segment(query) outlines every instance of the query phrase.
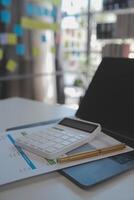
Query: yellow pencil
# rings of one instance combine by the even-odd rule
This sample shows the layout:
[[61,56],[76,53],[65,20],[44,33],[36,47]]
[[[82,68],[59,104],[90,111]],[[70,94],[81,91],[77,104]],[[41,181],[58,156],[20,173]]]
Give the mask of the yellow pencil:
[[91,158],[97,156],[105,155],[106,154],[111,153],[122,150],[127,146],[123,143],[122,143],[112,146],[104,148],[93,150],[92,151],[88,151],[84,152],[71,155],[58,158],[57,161],[58,163],[62,163],[74,161],[82,159]]

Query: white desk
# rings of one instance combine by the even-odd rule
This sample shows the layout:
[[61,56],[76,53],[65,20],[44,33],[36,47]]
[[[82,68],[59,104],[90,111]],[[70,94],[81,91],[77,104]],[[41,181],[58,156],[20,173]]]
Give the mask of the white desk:
[[[61,200],[112,200],[134,200],[134,170],[126,173],[111,180],[107,181],[92,188],[87,191],[81,189],[64,177],[57,172],[28,179],[23,181],[17,182],[0,188],[0,200]],[[33,101],[17,98],[12,98],[10,99],[0,101],[0,129],[10,128],[10,127],[27,124],[29,123],[40,122],[47,120],[58,118],[71,115],[75,112],[63,106],[51,106]]]

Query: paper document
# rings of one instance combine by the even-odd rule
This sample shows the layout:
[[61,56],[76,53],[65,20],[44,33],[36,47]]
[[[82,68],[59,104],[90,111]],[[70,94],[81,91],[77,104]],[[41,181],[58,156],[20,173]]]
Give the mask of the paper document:
[[[17,134],[17,130],[15,131],[10,131],[5,133],[1,133],[0,138],[0,159],[1,163],[0,178],[0,184],[1,186],[8,183],[34,176],[44,174],[64,168],[80,164],[107,157],[115,155],[133,150],[133,149],[127,146],[125,149],[118,152],[114,152],[114,153],[101,156],[97,156],[92,158],[84,159],[68,163],[64,163],[60,164],[55,161],[57,160],[47,160],[27,151],[23,150],[22,148],[18,147],[15,146],[15,138]],[[87,150],[92,149],[102,148],[114,145],[120,143],[120,142],[108,136],[103,133],[101,133],[90,143],[92,144],[86,144],[69,153],[73,153],[80,152]],[[37,127],[33,127],[34,130],[37,131],[42,129],[42,125]],[[50,125],[45,125],[45,129],[53,125],[52,124]],[[25,131],[28,129],[23,129],[21,130]]]

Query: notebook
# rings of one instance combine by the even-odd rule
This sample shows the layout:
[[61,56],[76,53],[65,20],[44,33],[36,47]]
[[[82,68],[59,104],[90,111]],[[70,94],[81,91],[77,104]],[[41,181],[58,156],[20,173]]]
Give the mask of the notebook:
[[[103,59],[98,68],[88,88],[76,114],[76,118],[77,117],[84,120],[96,122],[101,124],[103,132],[122,142],[124,142],[130,146],[134,148],[134,123],[133,125],[134,108],[134,59],[122,58],[103,58]],[[115,156],[90,163],[88,163],[73,167],[61,170],[62,175],[63,174],[75,183],[81,187],[86,189],[98,183],[108,179],[130,169],[134,168],[134,151],[119,155]],[[107,165],[107,168],[103,167]]]

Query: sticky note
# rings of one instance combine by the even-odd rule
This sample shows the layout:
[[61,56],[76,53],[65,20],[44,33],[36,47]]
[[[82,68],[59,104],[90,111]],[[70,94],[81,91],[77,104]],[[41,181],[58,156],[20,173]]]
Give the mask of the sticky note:
[[51,47],[50,52],[51,50],[52,55],[53,53],[54,55],[56,50],[55,47]]
[[24,32],[24,31],[21,25],[17,24],[15,24],[13,29],[14,33],[18,36],[23,36]]
[[34,15],[38,16],[42,16],[43,14],[42,10],[43,11],[42,9],[43,8],[39,6],[35,6],[34,11]]
[[50,13],[50,17],[51,16],[55,18],[57,13],[55,8],[53,8]]
[[16,47],[16,54],[22,56],[24,56],[26,49],[24,44],[17,44]]
[[47,16],[48,16],[49,12],[47,8],[45,8],[43,12],[44,15]]
[[61,4],[61,0],[52,0],[52,3],[58,6]]
[[26,6],[26,12],[28,16],[41,16],[42,14],[42,7],[36,5],[31,3],[28,3]]
[[11,13],[7,10],[2,10],[0,14],[0,18],[1,22],[6,23],[4,24],[9,24],[11,20]]
[[31,17],[32,16],[45,16],[43,15],[48,16],[53,16],[51,17],[55,16],[55,9],[49,10],[48,9],[41,6],[37,5],[34,3],[27,3],[25,8],[26,10],[26,14]]
[[32,3],[28,3],[27,5],[26,3],[26,14],[29,16],[33,16],[34,12],[34,7]]
[[10,45],[16,45],[17,43],[17,39],[16,35],[12,33],[8,33],[7,36],[7,41],[9,42],[6,42]]
[[0,3],[4,6],[10,6],[11,4],[11,0],[0,0]]
[[4,53],[2,49],[0,47],[0,60],[4,59],[3,58]]
[[57,31],[59,28],[59,24],[55,23],[50,23],[39,20],[35,20],[27,17],[22,17],[21,20],[21,25],[23,28],[30,29],[40,30],[49,29],[55,31]]
[[41,40],[42,42],[46,42],[47,41],[46,36],[47,35],[41,35]]
[[[45,0],[45,1],[53,4],[57,6],[60,6],[61,4],[61,0]],[[41,3],[39,2],[44,2],[44,0],[34,0],[34,2]]]
[[0,36],[0,44],[5,45],[9,42],[8,41],[7,34],[5,33],[1,33]]
[[17,62],[13,61],[15,60],[9,59],[11,60],[8,60],[6,67],[7,70],[11,72],[15,71],[15,70],[17,66]]
[[40,56],[40,49],[36,47],[35,46],[32,50],[32,54],[35,58],[36,57]]

